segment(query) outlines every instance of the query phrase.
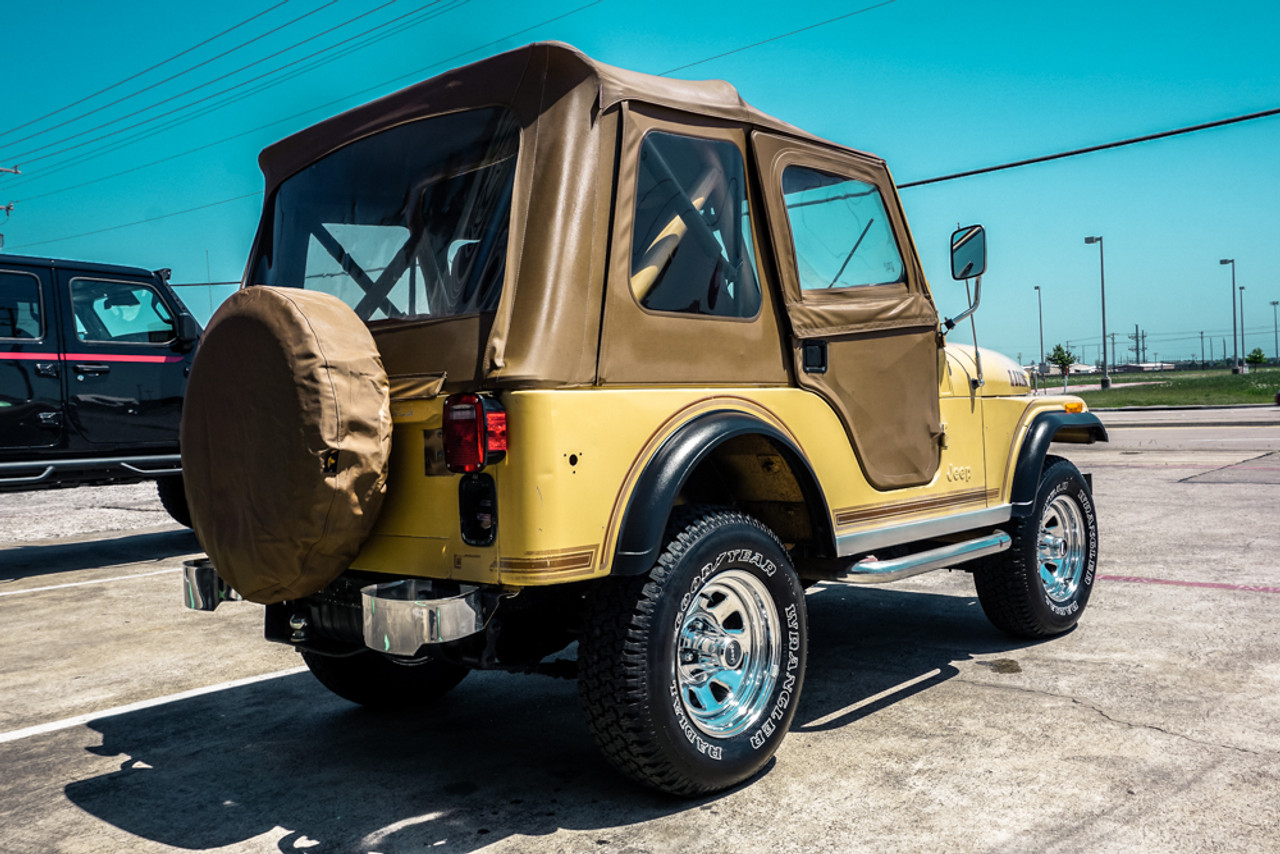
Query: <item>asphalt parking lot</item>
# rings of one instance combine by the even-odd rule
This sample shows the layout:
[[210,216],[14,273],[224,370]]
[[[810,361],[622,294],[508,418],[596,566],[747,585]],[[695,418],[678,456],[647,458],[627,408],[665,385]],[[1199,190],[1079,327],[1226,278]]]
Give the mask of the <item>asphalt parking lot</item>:
[[621,781],[596,754],[568,680],[474,673],[440,707],[419,716],[373,716],[331,695],[302,670],[294,652],[262,641],[258,607],[238,602],[209,615],[181,609],[178,565],[198,549],[192,534],[169,523],[148,484],[0,497],[0,852],[306,851],[703,852],[1070,852],[1272,852],[1280,849],[1280,524],[1280,408],[1182,412],[1101,413],[1113,432],[1110,445],[1056,447],[1093,475],[1103,535],[1099,583],[1077,630],[1041,644],[1011,641],[987,624],[964,572],[937,572],[883,588],[813,587],[808,598],[811,651],[806,685],[793,730],[764,776],[737,790],[689,803],[658,796]]

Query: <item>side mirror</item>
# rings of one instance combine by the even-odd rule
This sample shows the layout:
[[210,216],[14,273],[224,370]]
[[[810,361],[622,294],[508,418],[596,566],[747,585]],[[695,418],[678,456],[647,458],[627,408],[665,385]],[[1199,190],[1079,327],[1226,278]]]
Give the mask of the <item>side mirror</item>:
[[980,276],[985,272],[986,262],[985,230],[980,224],[957,229],[951,236],[951,255],[952,277],[957,280],[962,280]]
[[188,350],[196,344],[202,334],[202,329],[198,321],[191,314],[182,313],[177,316],[177,342],[183,350]]

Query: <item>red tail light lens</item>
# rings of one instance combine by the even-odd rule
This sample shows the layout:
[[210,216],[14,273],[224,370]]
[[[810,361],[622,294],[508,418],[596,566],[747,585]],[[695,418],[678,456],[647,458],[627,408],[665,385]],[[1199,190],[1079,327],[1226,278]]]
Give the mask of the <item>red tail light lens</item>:
[[507,427],[506,414],[497,400],[470,393],[451,395],[444,403],[443,436],[446,466],[451,471],[458,473],[471,473],[480,471],[487,465],[500,461],[505,455],[507,448]]

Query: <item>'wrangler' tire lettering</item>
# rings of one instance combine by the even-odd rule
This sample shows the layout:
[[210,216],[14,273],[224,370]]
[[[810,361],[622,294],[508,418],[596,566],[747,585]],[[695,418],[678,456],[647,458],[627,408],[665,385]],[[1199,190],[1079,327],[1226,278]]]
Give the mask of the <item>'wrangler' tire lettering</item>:
[[807,644],[804,594],[784,548],[762,523],[735,510],[681,506],[673,513],[659,560],[646,576],[609,578],[590,595],[579,650],[579,690],[589,726],[605,757],[625,775],[672,794],[693,795],[724,789],[756,774],[777,750],[795,714],[804,674]]

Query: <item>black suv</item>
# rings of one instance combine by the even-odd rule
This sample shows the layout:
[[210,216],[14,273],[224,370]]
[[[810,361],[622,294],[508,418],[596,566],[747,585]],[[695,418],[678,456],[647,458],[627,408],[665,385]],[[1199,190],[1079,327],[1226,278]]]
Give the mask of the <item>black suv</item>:
[[190,525],[181,475],[178,436],[183,394],[201,327],[167,282],[168,270],[152,272],[140,268],[0,254],[0,492],[156,479],[163,504],[176,521]]

